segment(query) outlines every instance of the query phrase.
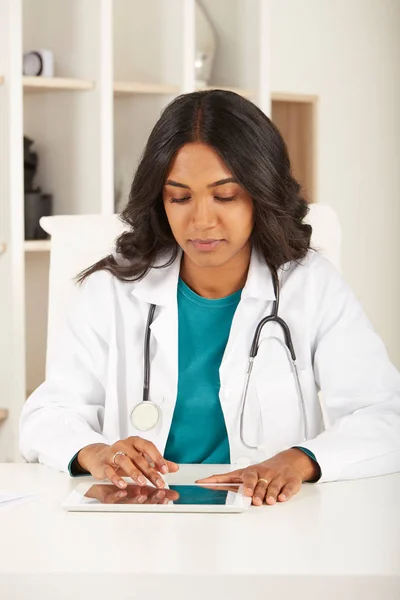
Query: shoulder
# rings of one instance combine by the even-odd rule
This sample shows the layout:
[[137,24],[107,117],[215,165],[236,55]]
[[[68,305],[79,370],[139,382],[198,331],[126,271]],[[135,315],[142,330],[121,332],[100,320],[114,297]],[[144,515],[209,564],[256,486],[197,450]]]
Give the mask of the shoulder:
[[325,288],[327,284],[345,285],[344,281],[337,267],[327,258],[322,255],[318,252],[313,250],[309,250],[304,258],[299,261],[291,261],[282,267],[284,281],[292,279],[297,283],[306,286],[305,291],[310,291],[309,285],[316,290]]
[[80,284],[75,285],[71,300],[70,318],[84,316],[87,321],[92,322],[104,320],[109,317],[115,303],[115,300],[121,291],[133,287],[131,282],[126,283],[119,280],[112,274],[105,270],[100,270],[91,274]]

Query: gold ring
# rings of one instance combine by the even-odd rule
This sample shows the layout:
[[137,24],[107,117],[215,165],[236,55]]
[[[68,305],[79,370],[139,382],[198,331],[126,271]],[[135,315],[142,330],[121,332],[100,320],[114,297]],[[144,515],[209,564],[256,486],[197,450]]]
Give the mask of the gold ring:
[[115,453],[112,459],[112,461],[113,465],[118,466],[120,466],[115,462],[115,458],[119,455],[127,456],[126,455],[124,452],[119,451]]
[[262,482],[263,482],[267,485],[269,484],[268,480],[264,479],[265,478],[260,478],[257,483]]

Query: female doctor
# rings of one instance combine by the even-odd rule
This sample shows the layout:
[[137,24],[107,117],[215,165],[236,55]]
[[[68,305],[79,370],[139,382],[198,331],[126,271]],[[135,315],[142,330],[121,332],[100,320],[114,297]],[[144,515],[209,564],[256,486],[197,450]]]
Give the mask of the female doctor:
[[[216,90],[182,95],[167,107],[152,131],[136,173],[122,219],[130,228],[117,239],[115,252],[81,273],[77,298],[47,380],[29,397],[21,416],[21,450],[27,461],[38,461],[76,475],[90,472],[95,478],[107,478],[125,493],[124,475],[143,485],[147,478],[161,489],[164,485],[163,474],[176,471],[179,463],[233,463],[233,472],[206,478],[205,482],[242,482],[255,505],[289,500],[305,481],[326,481],[378,475],[400,470],[400,377],[353,294],[334,267],[310,247],[311,227],[302,222],[309,209],[291,172],[286,146],[274,125],[254,104],[231,92]],[[324,419],[318,395],[322,391]]]

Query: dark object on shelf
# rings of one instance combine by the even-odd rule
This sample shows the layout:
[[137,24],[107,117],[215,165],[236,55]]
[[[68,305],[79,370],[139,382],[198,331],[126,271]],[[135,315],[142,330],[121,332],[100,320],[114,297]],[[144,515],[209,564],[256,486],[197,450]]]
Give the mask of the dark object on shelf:
[[31,192],[25,193],[25,207],[24,205],[25,213],[24,212],[25,220],[25,240],[46,239],[50,236],[40,227],[39,221],[42,216],[47,216],[52,214],[52,194],[43,194],[39,191],[35,192]]
[[42,216],[47,216],[52,214],[52,202],[53,198],[51,194],[42,194],[40,187],[35,187],[34,181],[38,165],[38,156],[36,152],[32,151],[31,147],[34,141],[24,136],[24,180],[25,192],[24,196],[25,236],[25,240],[42,239],[46,239],[50,236],[40,227],[39,221]]

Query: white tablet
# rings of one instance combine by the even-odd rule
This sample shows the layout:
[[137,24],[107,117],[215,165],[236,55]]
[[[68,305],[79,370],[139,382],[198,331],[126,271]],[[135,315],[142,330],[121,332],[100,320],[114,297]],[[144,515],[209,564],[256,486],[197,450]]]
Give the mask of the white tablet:
[[123,496],[121,490],[108,482],[89,483],[81,483],[63,502],[62,507],[68,511],[146,512],[189,512],[238,513],[247,510],[251,503],[251,498],[243,495],[243,485],[228,484],[220,484],[206,485],[202,484],[184,485],[167,485],[165,489],[160,490],[151,485],[141,486],[129,483]]

